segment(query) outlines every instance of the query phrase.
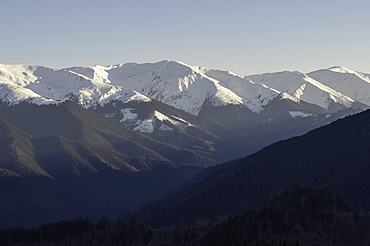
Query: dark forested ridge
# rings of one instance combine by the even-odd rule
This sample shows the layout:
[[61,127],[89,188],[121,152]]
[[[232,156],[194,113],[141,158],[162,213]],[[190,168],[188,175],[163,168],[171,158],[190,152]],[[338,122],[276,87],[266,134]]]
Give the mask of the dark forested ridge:
[[340,194],[352,204],[355,209],[369,212],[370,196],[370,167],[369,163],[370,151],[370,110],[337,121],[331,124],[312,131],[302,136],[276,143],[232,165],[215,171],[204,178],[188,185],[172,195],[160,201],[147,205],[136,213],[137,218],[155,225],[159,224],[164,225],[181,223],[186,220],[193,219],[208,218],[216,216],[240,213],[244,212],[251,208],[259,208],[262,204],[266,203],[271,196],[272,191],[303,184],[314,186],[327,187]]
[[347,203],[339,196],[327,189],[302,186],[291,189],[286,188],[279,194],[275,194],[268,204],[257,210],[249,210],[242,214],[199,221],[189,220],[177,226],[154,228],[146,224],[137,223],[135,217],[131,217],[129,223],[124,223],[119,218],[113,221],[102,217],[99,222],[94,223],[87,219],[80,218],[75,220],[44,224],[38,227],[25,229],[21,227],[0,230],[0,245],[149,245],[197,245],[202,246],[215,245],[252,245],[281,246],[290,245],[301,246],[318,245],[349,246],[367,246],[370,242],[370,214],[352,212]]
[[303,186],[291,189],[285,188],[281,195],[274,195],[271,202],[267,205],[257,210],[250,210],[243,214],[238,214],[233,216],[229,216],[228,219],[212,227],[201,241],[201,245],[210,245],[214,246],[221,245],[263,245],[267,246],[282,245],[349,245],[368,245],[370,242],[370,213],[354,213],[345,201],[340,196],[333,194],[331,190],[319,188],[310,188]]

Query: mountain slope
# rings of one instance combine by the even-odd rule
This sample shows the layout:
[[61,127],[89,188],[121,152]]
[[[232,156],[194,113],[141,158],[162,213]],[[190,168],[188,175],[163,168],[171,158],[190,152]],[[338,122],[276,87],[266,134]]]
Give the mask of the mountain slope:
[[1,164],[0,168],[2,168],[22,176],[43,177],[50,177],[48,173],[43,170],[42,168],[37,165],[34,154],[34,146],[29,142],[31,137],[26,134],[4,120],[0,120],[0,147]]
[[112,104],[107,104],[102,107],[98,107],[91,111],[109,118],[116,122],[121,124],[130,129],[144,133],[148,136],[160,141],[179,147],[188,149],[207,157],[213,158],[218,161],[224,161],[239,155],[242,151],[239,147],[231,142],[234,136],[238,136],[240,132],[232,130],[216,122],[206,118],[193,115],[183,111],[179,110],[155,100],[148,102],[136,102],[122,103],[118,101],[113,101]]
[[[342,195],[347,199],[358,209],[369,210],[369,172],[367,162],[369,157],[370,139],[369,131],[370,127],[370,111],[366,111],[312,131],[302,136],[279,142],[243,159],[239,162],[233,165],[218,169],[202,180],[192,183],[167,198],[141,209],[137,214],[137,218],[141,216],[144,220],[154,224],[170,224],[193,218],[207,218],[214,216],[243,212],[250,208],[257,208],[268,200],[273,190],[280,190],[287,186],[291,186],[303,184],[330,188],[334,191]],[[166,211],[165,215],[159,211]]]
[[364,104],[370,106],[370,95],[369,91],[370,85],[370,75],[357,72],[341,66],[337,66],[328,69],[324,69],[312,72],[306,75],[311,77],[325,85],[330,87],[335,90],[351,98],[356,101]]
[[117,150],[131,157],[140,157],[144,156],[150,159],[169,160],[178,163],[191,163],[195,165],[213,165],[215,161],[186,149],[159,142],[142,134],[133,131],[126,128],[121,125],[99,115],[95,114],[72,102],[67,101],[59,106],[55,105],[44,105],[38,106],[34,104],[23,103],[10,107],[4,106],[0,107],[1,116],[30,135],[35,137],[39,137],[53,135],[58,135],[75,140],[80,140]]
[[0,227],[19,226],[29,226],[59,220],[77,218],[81,216],[96,220],[103,216],[117,217],[126,212],[133,211],[143,204],[158,198],[186,181],[192,173],[200,172],[198,168],[176,165],[164,159],[151,159],[147,157],[130,157],[118,151],[82,141],[72,140],[58,136],[52,136],[33,138],[6,121],[0,119],[0,151],[2,157],[0,161],[0,181],[1,185],[0,198],[2,205],[0,212],[1,220]]
[[288,94],[297,100],[300,100],[308,103],[315,104],[331,112],[335,112],[341,109],[351,107],[354,102],[354,100],[347,96],[343,95],[327,86],[322,84],[306,75],[298,72],[290,72],[286,71],[286,72],[267,74],[248,76],[247,78],[255,82],[269,87],[274,88],[282,93],[284,92]]

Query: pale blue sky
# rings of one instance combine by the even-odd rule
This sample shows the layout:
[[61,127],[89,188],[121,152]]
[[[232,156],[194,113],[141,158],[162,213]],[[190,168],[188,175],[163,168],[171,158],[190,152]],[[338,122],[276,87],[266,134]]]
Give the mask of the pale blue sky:
[[0,63],[43,65],[61,68],[75,66],[119,64],[129,62],[154,62],[162,60],[177,60],[193,65],[229,70],[241,75],[288,70],[297,70],[303,72],[340,65],[362,72],[370,73],[370,1],[366,0],[339,1],[317,0],[261,0],[257,1],[243,0],[214,1],[136,0],[125,1],[111,0],[65,0],[61,1],[47,0],[0,0]]

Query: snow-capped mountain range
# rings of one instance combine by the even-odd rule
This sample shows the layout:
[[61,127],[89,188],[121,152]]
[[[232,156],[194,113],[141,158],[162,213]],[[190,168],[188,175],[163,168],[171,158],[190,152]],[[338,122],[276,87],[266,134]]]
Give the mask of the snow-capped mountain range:
[[[150,114],[142,115],[131,103],[149,103],[154,100],[196,116],[202,116],[213,120],[229,128],[232,122],[238,122],[238,127],[244,126],[246,121],[257,123],[275,121],[283,114],[288,115],[292,120],[304,118],[313,118],[315,124],[340,111],[353,108],[360,108],[364,110],[370,106],[370,75],[360,73],[340,66],[316,71],[306,74],[288,71],[275,73],[269,73],[246,76],[240,76],[231,72],[195,66],[190,66],[181,62],[171,61],[162,61],[155,63],[127,63],[118,65],[77,67],[58,69],[49,67],[20,65],[0,65],[0,99],[2,103],[9,106],[16,105],[22,102],[28,102],[40,105],[59,104],[67,100],[71,100],[90,110],[112,105],[116,108],[120,104],[118,111],[107,110],[102,112],[103,116],[116,118],[119,122],[132,129],[145,133],[153,133],[156,129],[160,131],[173,131],[177,128],[185,130],[193,124],[186,119],[158,110],[153,110]],[[238,108],[234,110],[225,110],[235,114],[224,115],[224,106]],[[279,104],[285,102],[284,107]],[[318,118],[319,113],[324,116]]]
[[370,106],[370,75],[359,73],[343,67],[334,67],[305,74],[298,72],[288,72],[270,73],[247,76],[240,76],[228,71],[224,71],[194,66],[190,66],[180,62],[170,61],[163,61],[156,63],[148,63],[144,64],[128,63],[119,65],[103,66],[77,67],[62,69],[38,66],[12,65],[0,65],[0,99],[4,102],[15,104],[25,100],[40,104],[60,103],[65,100],[73,99],[86,108],[94,107],[98,104],[103,105],[113,99],[127,102],[132,100],[147,101],[154,99],[197,116],[206,102],[214,106],[235,105],[243,105],[255,113],[260,113],[269,102],[276,98],[280,97],[296,102],[304,101],[316,105],[329,111],[333,104],[339,105],[343,108],[351,107],[356,101]]

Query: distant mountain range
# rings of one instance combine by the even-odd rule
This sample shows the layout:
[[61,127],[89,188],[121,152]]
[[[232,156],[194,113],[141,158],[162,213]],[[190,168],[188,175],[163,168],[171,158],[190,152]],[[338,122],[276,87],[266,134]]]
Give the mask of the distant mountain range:
[[[119,65],[79,67],[60,69],[38,66],[14,65],[0,65],[0,99],[4,107],[17,107],[22,101],[39,105],[57,105],[69,99],[86,108],[122,124],[129,129],[144,133],[160,141],[198,151],[218,150],[218,161],[225,161],[252,153],[273,142],[303,133],[347,115],[367,109],[370,105],[370,75],[359,73],[343,67],[336,67],[316,71],[306,74],[295,72],[270,73],[247,76],[240,76],[231,72],[187,65],[177,61],[163,61],[155,63],[147,63],[143,64],[129,63]],[[232,147],[219,152],[220,146],[230,146],[230,142],[237,143]],[[6,113],[0,117],[7,118]]]
[[[243,165],[233,165],[236,161],[217,166],[221,163],[249,155],[248,163],[254,158],[269,155],[272,147],[252,155],[251,154],[274,142],[302,134],[346,116],[366,110],[370,104],[370,76],[341,67],[335,67],[304,74],[297,72],[273,73],[241,77],[231,72],[192,66],[172,61],[162,61],[157,63],[137,64],[132,63],[113,66],[97,66],[60,69],[37,66],[15,65],[0,65],[0,181],[4,188],[0,193],[0,198],[4,205],[0,210],[2,227],[21,225],[30,226],[57,220],[88,216],[96,220],[102,216],[119,216],[126,212],[134,211],[144,204],[158,199],[171,193],[203,170],[196,180],[202,180],[214,171],[229,166],[233,168],[223,170],[221,176],[185,196],[197,194],[210,189],[211,184],[222,181],[230,174],[235,174]],[[248,206],[268,201],[260,196]],[[238,206],[227,212],[240,211]],[[207,211],[211,214],[218,214],[211,208]],[[233,193],[226,189],[225,197]],[[169,217],[174,208],[168,208]],[[273,181],[277,177],[269,176]],[[223,189],[218,187],[220,194]]]
[[242,77],[231,72],[186,65],[180,62],[170,61],[163,61],[156,63],[139,64],[131,63],[112,66],[96,66],[59,69],[39,66],[5,65],[0,66],[1,89],[0,100],[15,104],[23,100],[32,101],[38,104],[53,104],[72,99],[87,108],[92,108],[104,105],[114,100],[118,100],[122,102],[137,101],[145,102],[154,99],[176,108],[195,115],[201,115],[206,105],[217,107],[229,105],[240,105],[245,107],[253,113],[260,113],[269,108],[267,107],[276,97],[280,100],[289,100],[299,104],[303,102],[310,103],[332,113],[342,109],[352,107],[357,104],[370,106],[369,92],[370,88],[370,82],[369,75],[359,73],[343,67],[335,67],[305,74],[298,72],[286,72],[255,75]]

